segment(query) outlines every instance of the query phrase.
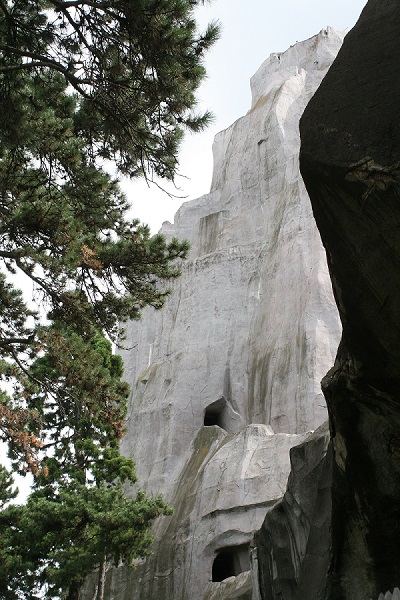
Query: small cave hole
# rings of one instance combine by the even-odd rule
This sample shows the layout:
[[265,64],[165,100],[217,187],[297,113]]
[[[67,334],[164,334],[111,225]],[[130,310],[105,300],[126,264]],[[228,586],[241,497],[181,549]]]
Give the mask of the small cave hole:
[[204,426],[209,427],[216,425],[224,429],[224,419],[225,405],[226,405],[225,401],[222,397],[221,399],[216,401],[211,404],[205,409],[204,416]]
[[243,544],[243,545],[226,548],[219,551],[214,560],[212,568],[212,582],[220,582],[230,577],[239,575],[241,573],[250,570],[249,544]]
[[219,552],[214,560],[212,570],[212,582],[221,582],[227,578],[235,575],[233,554],[228,550]]
[[211,411],[209,411],[206,409],[204,417],[204,426],[210,427],[211,426],[218,425],[216,426],[222,427],[221,418],[221,414],[217,412]]

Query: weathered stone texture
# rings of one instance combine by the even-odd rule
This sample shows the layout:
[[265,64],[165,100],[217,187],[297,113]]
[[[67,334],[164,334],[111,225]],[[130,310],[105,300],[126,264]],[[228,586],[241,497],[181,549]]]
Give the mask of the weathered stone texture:
[[333,287],[343,326],[343,336],[335,366],[324,379],[323,386],[328,405],[335,460],[333,473],[332,560],[330,568],[330,597],[334,600],[367,600],[400,586],[400,407],[399,393],[400,375],[400,131],[400,12],[397,0],[369,0],[354,30],[347,35],[339,55],[307,108],[301,121],[301,170],[312,201],[314,214],[326,249]]
[[107,600],[258,600],[254,569],[224,580],[211,582],[213,563],[220,549],[247,547],[269,511],[284,495],[290,469],[289,450],[306,439],[327,417],[319,382],[333,362],[340,334],[340,325],[332,294],[325,257],[298,166],[299,141],[298,124],[301,113],[320,82],[342,42],[342,36],[329,29],[281,54],[272,54],[252,79],[253,103],[249,113],[215,138],[214,149],[214,175],[210,194],[182,205],[173,224],[163,224],[164,234],[191,240],[191,253],[163,311],[146,311],[141,322],[129,324],[124,357],[126,376],[133,389],[123,451],[136,459],[139,481],[149,492],[162,493],[175,509],[173,517],[160,519],[155,525],[154,555],[131,571],[117,568],[107,577]]
[[252,79],[253,104],[248,114],[217,136],[214,145],[214,176],[210,194],[184,204],[176,214],[174,225],[164,224],[165,235],[189,238],[192,247],[189,259],[183,266],[183,275],[173,286],[173,294],[161,312],[146,311],[142,320],[129,326],[126,344],[129,349],[123,354],[127,378],[134,391],[124,450],[137,459],[139,477],[151,491],[163,490],[170,500],[188,456],[188,450],[202,424],[206,407],[221,398],[225,400],[224,420],[227,432],[234,434],[250,423],[268,424],[274,432],[299,433],[314,429],[326,419],[327,414],[319,382],[333,362],[340,333],[340,326],[333,300],[325,256],[312,216],[310,204],[298,168],[299,139],[298,119],[342,42],[341,36],[329,29],[279,55],[271,55]]
[[229,578],[219,583],[211,584],[203,600],[253,600],[253,584],[250,570],[235,577]]
[[261,600],[325,600],[327,576],[330,565],[331,527],[331,482],[332,466],[329,431],[326,423],[304,442],[291,450],[291,470],[286,491],[281,501],[269,511],[261,529],[256,535],[255,543],[258,555]]

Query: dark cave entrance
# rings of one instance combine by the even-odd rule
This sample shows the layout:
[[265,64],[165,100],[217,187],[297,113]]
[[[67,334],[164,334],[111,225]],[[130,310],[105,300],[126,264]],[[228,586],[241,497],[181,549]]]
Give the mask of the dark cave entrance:
[[242,544],[244,545],[228,547],[220,550],[215,557],[212,568],[212,582],[220,582],[230,577],[239,575],[241,573],[250,570],[250,565],[249,544]]
[[220,582],[227,578],[235,575],[233,553],[228,550],[219,552],[214,560],[212,570],[212,582]]
[[210,427],[216,425],[222,428],[222,424],[221,413],[209,410],[206,409],[204,417],[204,426]]
[[204,415],[204,426],[208,427],[217,425],[225,430],[224,416],[226,404],[224,397],[210,404],[205,410]]

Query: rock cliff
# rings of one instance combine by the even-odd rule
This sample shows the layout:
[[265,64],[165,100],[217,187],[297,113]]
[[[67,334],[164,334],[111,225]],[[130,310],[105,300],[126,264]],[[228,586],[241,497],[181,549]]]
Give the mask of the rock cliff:
[[[191,253],[163,311],[145,311],[142,321],[129,325],[123,354],[127,378],[133,390],[123,452],[135,458],[140,482],[149,492],[162,493],[175,509],[174,515],[155,523],[154,555],[137,565],[136,571],[123,568],[109,571],[105,597],[120,600],[256,600],[259,596],[257,577],[257,551],[252,540],[271,508],[278,506],[285,492],[292,461],[297,467],[314,446],[325,455],[327,434],[325,430],[310,436],[328,417],[319,382],[334,361],[341,329],[332,293],[324,250],[313,218],[310,203],[299,172],[299,118],[341,46],[342,36],[329,28],[312,38],[268,58],[251,80],[252,106],[246,115],[216,137],[214,145],[214,173],[210,194],[182,205],[173,224],[164,223],[163,233],[191,240]],[[290,453],[290,449],[300,444],[300,449]]]
[[328,581],[330,598],[334,600],[364,600],[397,597],[400,584],[400,418],[400,235],[400,121],[399,116],[400,94],[400,12],[397,0],[369,0],[356,26],[347,36],[338,57],[307,108],[301,122],[301,170],[312,201],[314,214],[325,246],[335,295],[343,326],[343,337],[334,367],[323,380],[323,387],[328,406],[334,454],[333,470],[332,555]]

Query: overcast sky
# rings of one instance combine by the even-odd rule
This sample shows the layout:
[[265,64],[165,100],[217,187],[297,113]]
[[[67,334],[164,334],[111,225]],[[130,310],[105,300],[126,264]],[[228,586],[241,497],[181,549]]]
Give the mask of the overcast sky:
[[198,95],[200,101],[199,108],[208,108],[215,114],[215,121],[205,133],[186,136],[180,156],[180,172],[186,177],[176,180],[181,190],[175,190],[169,185],[168,190],[186,198],[172,200],[153,186],[149,190],[144,182],[126,183],[124,188],[133,207],[132,214],[151,226],[153,232],[157,231],[165,220],[173,221],[174,214],[182,202],[203,195],[209,191],[212,171],[212,143],[215,135],[230,125],[249,110],[251,100],[249,79],[272,52],[282,52],[298,41],[304,40],[316,34],[328,25],[342,31],[348,31],[356,22],[367,0],[214,0],[197,9],[199,26],[202,30],[210,20],[218,20],[222,28],[221,40],[208,52],[206,59],[207,79],[200,89]]

